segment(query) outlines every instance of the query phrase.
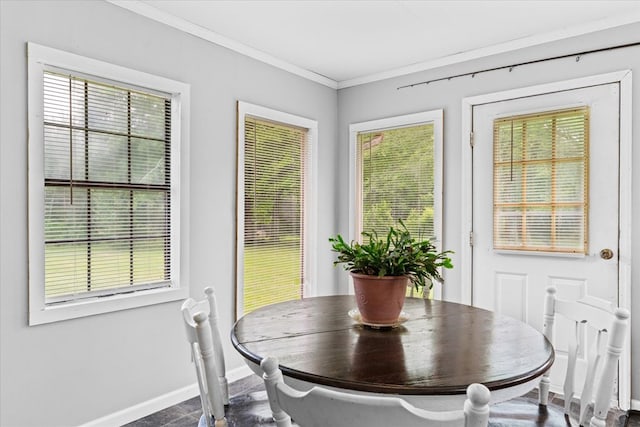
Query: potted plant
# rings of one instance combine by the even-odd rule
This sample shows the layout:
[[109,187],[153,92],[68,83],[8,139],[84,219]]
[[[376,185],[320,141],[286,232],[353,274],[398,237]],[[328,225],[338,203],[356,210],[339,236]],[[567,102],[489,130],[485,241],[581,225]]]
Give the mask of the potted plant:
[[379,238],[376,232],[363,232],[365,243],[353,242],[347,243],[340,234],[329,239],[333,251],[339,255],[333,265],[343,264],[345,270],[349,271],[353,279],[357,305],[363,323],[373,325],[393,325],[397,323],[404,301],[407,287],[410,283],[419,291],[425,292],[431,289],[433,280],[442,282],[440,268],[452,268],[451,251],[438,252],[435,246],[428,240],[418,240],[413,237],[401,219],[399,228],[390,227],[385,239]]

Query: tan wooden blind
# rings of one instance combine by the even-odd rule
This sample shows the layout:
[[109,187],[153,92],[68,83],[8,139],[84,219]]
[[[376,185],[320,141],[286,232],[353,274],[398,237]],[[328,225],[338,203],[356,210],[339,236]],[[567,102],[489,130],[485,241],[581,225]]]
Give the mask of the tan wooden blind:
[[307,141],[307,129],[245,116],[244,153],[244,224],[243,309],[245,314],[257,308],[273,303],[302,298],[303,292],[304,244],[303,240],[305,195],[304,190],[305,171],[308,160]]
[[171,98],[71,75],[44,72],[45,254],[45,294],[47,303],[51,303],[168,285],[170,278],[170,191]]
[[434,123],[427,123],[412,126],[358,133],[357,138],[357,153],[359,172],[359,194],[361,231],[375,231],[381,236],[386,235],[390,225],[396,226],[398,219],[402,219],[412,233],[420,237],[432,239],[434,235]]
[[573,109],[502,118],[494,121],[493,135],[494,149],[494,226],[493,233],[495,249],[530,251],[581,253],[587,253],[589,148],[589,109],[585,107]]

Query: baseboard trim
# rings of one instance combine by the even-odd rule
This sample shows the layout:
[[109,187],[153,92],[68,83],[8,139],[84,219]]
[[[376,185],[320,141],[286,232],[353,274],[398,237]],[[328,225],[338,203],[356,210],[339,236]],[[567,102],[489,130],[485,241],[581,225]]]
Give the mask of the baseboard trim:
[[[84,424],[78,427],[110,427],[123,425],[157,412],[161,410],[197,396],[199,393],[197,382],[187,386],[148,400],[116,412],[107,415]],[[240,367],[227,372],[227,379],[229,383],[236,381],[253,374],[253,372],[248,366],[244,365]]]
[[[629,410],[634,411],[640,411],[640,400],[635,399],[631,399],[630,404]],[[618,407],[622,409],[623,410],[628,410],[624,407],[625,405],[620,404],[620,402],[616,400],[612,400],[611,404],[613,408],[614,407]],[[558,387],[554,387],[553,385],[550,387],[550,391],[557,394],[562,395],[563,395],[563,391]]]
[[236,381],[244,378],[251,375],[254,375],[254,372],[244,363],[242,366],[229,371],[227,371],[227,380],[229,384],[230,384]]
[[193,384],[148,400],[116,412],[107,415],[84,424],[80,427],[111,427],[126,424],[191,398],[199,394],[197,383]]
[[[123,425],[144,417],[194,397],[200,393],[196,382],[193,384],[140,403],[89,422],[78,427],[111,427],[115,425]],[[254,374],[248,366],[244,365],[227,372],[227,378],[230,383]],[[631,411],[640,411],[640,400],[631,399]]]

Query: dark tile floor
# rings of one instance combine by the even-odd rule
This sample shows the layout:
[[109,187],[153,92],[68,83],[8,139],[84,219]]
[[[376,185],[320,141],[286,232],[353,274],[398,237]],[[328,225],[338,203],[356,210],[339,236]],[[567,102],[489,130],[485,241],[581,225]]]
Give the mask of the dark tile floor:
[[[563,415],[563,404],[561,398],[550,396],[550,404],[546,411],[539,411],[537,403],[537,390],[529,394],[518,399],[493,406],[491,410],[490,427],[558,427],[577,426],[575,422],[568,424]],[[275,426],[271,416],[266,394],[262,380],[258,377],[253,375],[230,384],[230,404],[226,409],[226,416],[229,427],[256,427]],[[196,397],[128,424],[124,427],[196,427],[202,412],[199,397]],[[629,416],[623,411],[610,411],[606,426],[615,427],[640,427],[640,414],[636,412]]]

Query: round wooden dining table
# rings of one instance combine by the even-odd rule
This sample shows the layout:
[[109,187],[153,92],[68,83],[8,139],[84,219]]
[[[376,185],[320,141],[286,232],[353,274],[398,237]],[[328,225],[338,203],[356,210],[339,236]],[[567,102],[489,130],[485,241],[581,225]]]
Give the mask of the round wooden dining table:
[[317,385],[356,393],[398,395],[418,407],[435,410],[461,409],[467,386],[472,383],[482,383],[491,390],[492,404],[525,394],[536,386],[542,374],[550,368],[554,360],[554,348],[542,333],[517,319],[463,304],[418,298],[407,298],[403,307],[402,322],[394,327],[374,328],[360,324],[353,312],[356,306],[353,294],[308,298],[265,306],[242,317],[234,325],[231,334],[232,344],[256,374],[262,375],[259,365],[263,357],[272,356],[278,359],[286,382],[305,389]]

